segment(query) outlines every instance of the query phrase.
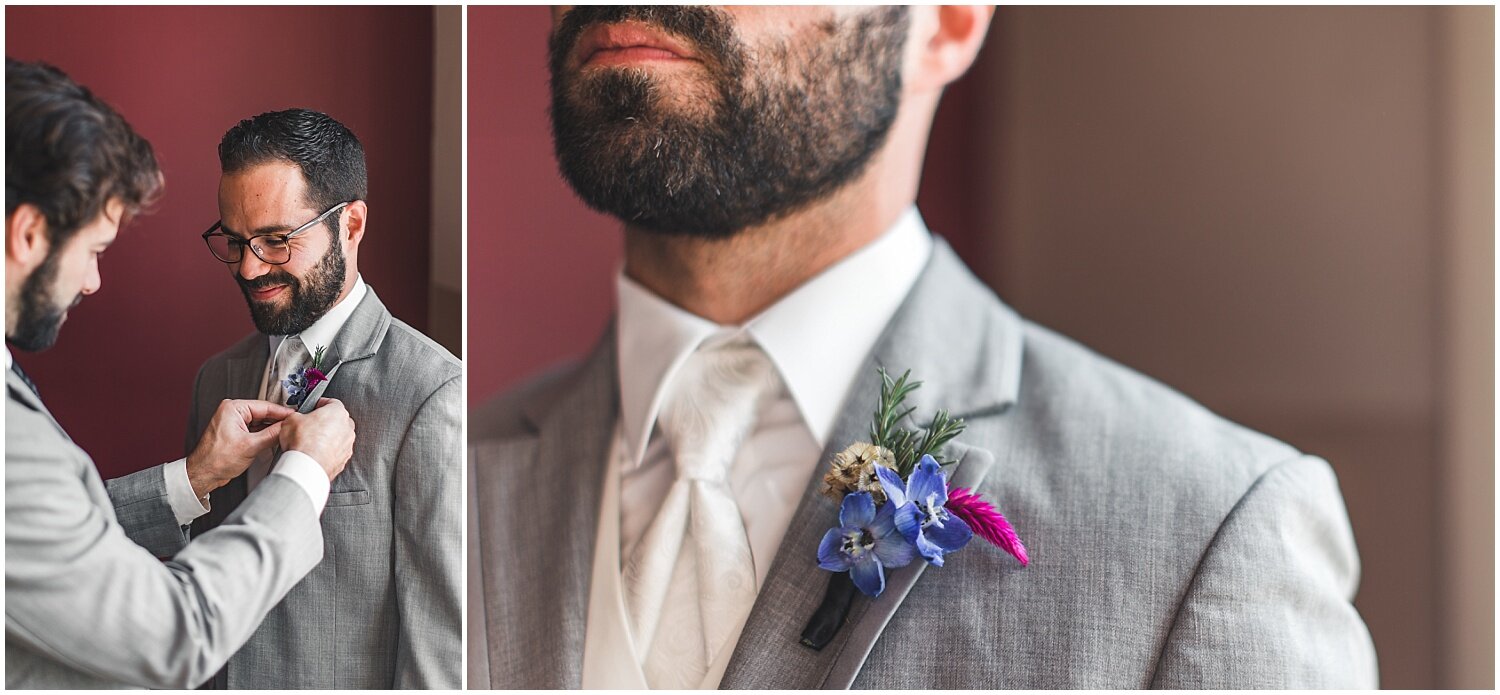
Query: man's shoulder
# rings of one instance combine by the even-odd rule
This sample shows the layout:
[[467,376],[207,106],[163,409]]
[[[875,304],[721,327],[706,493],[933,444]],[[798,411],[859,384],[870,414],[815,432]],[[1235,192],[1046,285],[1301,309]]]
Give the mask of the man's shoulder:
[[403,378],[413,379],[420,383],[438,386],[462,374],[462,362],[444,347],[421,332],[397,318],[392,317],[390,325],[377,356],[392,368],[401,370]]
[[491,442],[499,442],[535,434],[528,413],[543,412],[563,394],[574,381],[582,368],[582,362],[575,360],[557,364],[538,373],[470,411],[468,440],[471,448]]
[[1274,466],[1305,457],[1297,448],[1220,416],[1174,388],[1101,355],[1071,339],[1029,321],[1025,325],[1024,363],[1016,415],[1024,419],[1029,440],[1038,450],[1051,452],[1051,464],[1084,478],[1110,481],[1109,485],[1149,489],[1156,495],[1169,495],[1175,490],[1192,496],[1214,491],[1236,497]]

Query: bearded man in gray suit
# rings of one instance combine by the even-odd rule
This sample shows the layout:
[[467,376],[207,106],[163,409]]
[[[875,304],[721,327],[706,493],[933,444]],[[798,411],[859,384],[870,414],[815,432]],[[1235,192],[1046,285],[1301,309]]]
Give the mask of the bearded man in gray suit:
[[[990,8],[581,7],[556,11],[551,43],[554,137],[562,173],[586,203],[625,222],[625,256],[615,320],[591,356],[504,396],[470,418],[469,685],[475,687],[977,688],[1375,686],[1376,670],[1369,634],[1353,606],[1358,560],[1337,484],[1327,463],[1216,417],[1186,398],[1019,317],[973,277],[945,243],[929,234],[913,206],[925,144],[940,93],[971,65],[989,25]],[[892,561],[879,585],[837,611],[835,576],[819,568],[821,540],[848,521],[820,488],[833,455],[867,436],[882,384],[876,368],[922,380],[905,423],[932,423],[943,408],[966,420],[969,428],[940,452],[948,485],[972,489],[1004,510],[1030,552],[1030,564],[978,543],[937,566]],[[873,552],[861,533],[883,538],[878,519],[844,537],[843,553]]]
[[[328,556],[271,611],[259,630],[209,684],[219,688],[327,689],[460,688],[461,680],[460,476],[461,472],[461,363],[446,350],[391,314],[357,270],[368,219],[366,165],[362,144],[349,129],[328,115],[301,108],[262,114],[235,125],[221,141],[220,221],[203,234],[210,252],[225,265],[244,294],[257,331],[206,362],[198,374],[187,436],[195,440],[221,398],[259,398],[295,406],[323,390],[345,403],[362,428],[348,471],[332,486],[322,528]],[[263,459],[213,493],[209,505],[190,494],[158,498],[154,517],[130,528],[141,544],[169,551],[177,537],[167,531],[190,521],[194,535],[214,529],[265,481]]]
[[[187,458],[147,469],[125,488],[106,487],[92,461],[71,439],[44,404],[38,388],[13,359],[9,347],[32,352],[52,347],[70,308],[101,288],[98,256],[115,241],[120,225],[159,193],[162,178],[151,147],[113,109],[53,67],[6,60],[6,241],[5,681],[8,688],[190,687],[212,674],[247,640],[266,614],[324,555],[318,520],[328,497],[329,483],[344,467],[352,451],[355,427],[341,404],[327,399],[309,415],[263,401],[222,401]],[[210,487],[237,474],[278,443],[282,450],[264,483],[216,530],[187,543],[182,528],[170,528],[176,546],[159,558],[127,537],[123,529],[166,493],[175,475]],[[252,423],[268,419],[276,421],[258,432]]]

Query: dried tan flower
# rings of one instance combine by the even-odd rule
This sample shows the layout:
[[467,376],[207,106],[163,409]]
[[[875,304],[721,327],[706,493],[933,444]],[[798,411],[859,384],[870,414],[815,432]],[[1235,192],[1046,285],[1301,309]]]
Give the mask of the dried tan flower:
[[835,455],[830,469],[824,478],[823,494],[837,500],[852,492],[863,491],[870,493],[876,505],[882,504],[886,499],[874,466],[880,465],[890,468],[895,466],[894,454],[888,449],[867,443],[857,442]]

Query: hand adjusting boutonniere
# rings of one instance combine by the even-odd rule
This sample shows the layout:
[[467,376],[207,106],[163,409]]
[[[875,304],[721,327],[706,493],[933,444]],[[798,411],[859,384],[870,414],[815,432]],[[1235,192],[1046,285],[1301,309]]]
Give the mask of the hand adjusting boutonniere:
[[1024,567],[1029,561],[1025,550],[1010,524],[990,503],[968,488],[949,489],[945,467],[956,462],[937,458],[943,446],[963,432],[965,423],[940,409],[929,428],[910,431],[897,426],[916,409],[902,407],[905,400],[922,382],[908,382],[909,371],[894,380],[881,368],[882,390],[870,432],[871,443],[856,442],[836,455],[824,480],[823,494],[841,501],[839,525],[826,533],[818,549],[819,567],[834,573],[824,599],[803,632],[801,643],[817,650],[827,645],[844,621],[856,590],[876,598],[885,590],[885,569],[903,567],[919,558],[935,566],[944,566],[944,556],[962,549],[975,534],[1017,558]]
[[323,370],[323,360],[326,347],[321,345],[316,348],[310,365],[295,369],[286,376],[280,383],[287,394],[287,405],[296,408],[300,406],[309,393],[313,391],[317,385],[329,378]]

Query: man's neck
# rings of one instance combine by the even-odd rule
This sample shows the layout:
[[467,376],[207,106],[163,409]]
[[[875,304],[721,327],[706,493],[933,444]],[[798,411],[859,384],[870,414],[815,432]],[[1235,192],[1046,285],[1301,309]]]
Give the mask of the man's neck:
[[867,180],[860,180],[818,203],[779,220],[743,231],[728,239],[711,240],[692,237],[663,235],[627,227],[625,238],[625,272],[628,277],[688,312],[723,325],[740,325],[830,266],[874,240],[893,225],[913,200],[892,196],[882,201]]

